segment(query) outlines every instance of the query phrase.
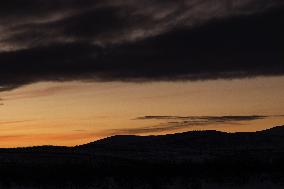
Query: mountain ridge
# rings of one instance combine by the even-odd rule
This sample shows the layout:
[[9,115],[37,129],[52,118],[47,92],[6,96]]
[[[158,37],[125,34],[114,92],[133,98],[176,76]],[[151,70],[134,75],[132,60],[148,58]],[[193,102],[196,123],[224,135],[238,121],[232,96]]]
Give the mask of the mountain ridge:
[[50,183],[51,177],[55,182],[62,183],[68,183],[77,182],[83,185],[93,182],[99,183],[103,180],[115,177],[123,179],[132,177],[135,178],[133,182],[142,177],[149,179],[156,178],[176,178],[182,175],[183,180],[187,182],[191,179],[204,180],[211,180],[211,182],[224,183],[219,178],[226,179],[228,183],[235,179],[249,180],[254,181],[255,177],[257,183],[262,183],[264,174],[267,181],[276,180],[284,184],[284,125],[264,130],[265,131],[238,133],[228,133],[217,131],[194,131],[176,134],[157,136],[114,136],[95,142],[79,146],[71,147],[57,147],[51,146],[11,149],[0,149],[0,182],[10,180],[14,182],[22,184],[24,181],[28,183],[35,180],[42,182]]
[[121,139],[123,140],[127,138],[137,140],[145,139],[148,140],[155,139],[160,139],[174,137],[182,137],[194,135],[204,136],[212,134],[212,135],[216,134],[217,135],[227,135],[231,136],[244,135],[252,135],[267,134],[271,134],[284,135],[284,125],[280,126],[277,126],[270,128],[254,132],[236,132],[230,133],[232,132],[226,132],[215,130],[197,130],[184,132],[171,134],[159,135],[150,135],[146,136],[132,135],[116,135],[108,137],[82,145],[78,145],[75,147],[80,147],[101,143],[106,143],[112,141],[117,141]]

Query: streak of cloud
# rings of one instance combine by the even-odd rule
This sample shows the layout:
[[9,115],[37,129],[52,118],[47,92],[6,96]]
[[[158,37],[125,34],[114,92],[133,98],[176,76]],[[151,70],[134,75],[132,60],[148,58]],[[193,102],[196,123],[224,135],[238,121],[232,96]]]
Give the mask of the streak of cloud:
[[36,121],[34,120],[14,120],[4,121],[0,120],[0,126],[5,125],[12,125],[22,123]]
[[141,121],[146,121],[148,120],[153,121],[158,121],[161,123],[150,126],[135,128],[116,129],[108,131],[110,135],[131,134],[129,135],[149,134],[154,133],[176,131],[184,129],[189,129],[196,126],[207,126],[219,124],[231,125],[242,124],[243,122],[260,120],[267,119],[273,117],[283,117],[276,115],[269,116],[263,115],[248,115],[246,116],[147,116],[135,118],[134,120]]

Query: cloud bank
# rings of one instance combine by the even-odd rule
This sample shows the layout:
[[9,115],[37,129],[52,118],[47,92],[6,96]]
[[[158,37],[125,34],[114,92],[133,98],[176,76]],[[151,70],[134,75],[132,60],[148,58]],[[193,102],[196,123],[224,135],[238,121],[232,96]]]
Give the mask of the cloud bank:
[[138,0],[53,0],[49,1],[41,0],[2,0],[0,6],[0,91],[12,89],[28,83],[43,81],[89,80],[104,81],[125,81],[190,80],[252,77],[262,75],[284,75],[283,55],[283,34],[284,2],[275,0],[221,0],[217,1],[207,0]]

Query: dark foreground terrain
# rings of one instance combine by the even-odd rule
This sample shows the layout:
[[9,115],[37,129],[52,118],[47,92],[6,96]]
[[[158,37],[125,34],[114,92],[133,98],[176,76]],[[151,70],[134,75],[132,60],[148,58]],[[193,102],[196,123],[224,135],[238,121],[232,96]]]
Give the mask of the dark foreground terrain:
[[115,136],[91,143],[71,148],[65,147],[54,147],[50,146],[12,149],[0,149],[0,188],[127,188],[187,188],[191,189],[224,188],[284,188],[284,127],[276,127],[272,129],[253,133],[238,133],[230,134],[216,131],[190,132],[172,135],[143,137],[133,136]]

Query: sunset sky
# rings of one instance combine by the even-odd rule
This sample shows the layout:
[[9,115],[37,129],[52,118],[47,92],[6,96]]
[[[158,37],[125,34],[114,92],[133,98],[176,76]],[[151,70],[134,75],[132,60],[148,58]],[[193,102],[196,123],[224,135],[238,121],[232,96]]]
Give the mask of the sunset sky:
[[[50,144],[57,145],[73,145],[85,143],[107,136],[119,134],[134,134],[143,135],[172,133],[193,130],[200,130],[215,129],[229,132],[262,130],[284,123],[284,116],[279,115],[283,112],[284,102],[284,77],[271,77],[269,78],[261,78],[234,80],[224,80],[189,82],[173,82],[129,83],[117,82],[101,83],[93,82],[89,83],[75,82],[42,82],[29,85],[7,92],[1,92],[2,104],[0,109],[1,119],[0,123],[1,129],[1,147],[25,146]],[[229,119],[223,116],[233,116]]]
[[261,1],[257,0],[188,0],[178,1],[164,0],[87,0],[83,3],[79,0],[54,0],[50,1],[32,0],[0,1],[0,148],[43,145],[63,145],[72,146],[86,143],[113,135],[155,135],[197,130],[217,130],[229,132],[257,131],[284,124],[284,30],[280,25],[284,18],[284,2],[272,0]]

